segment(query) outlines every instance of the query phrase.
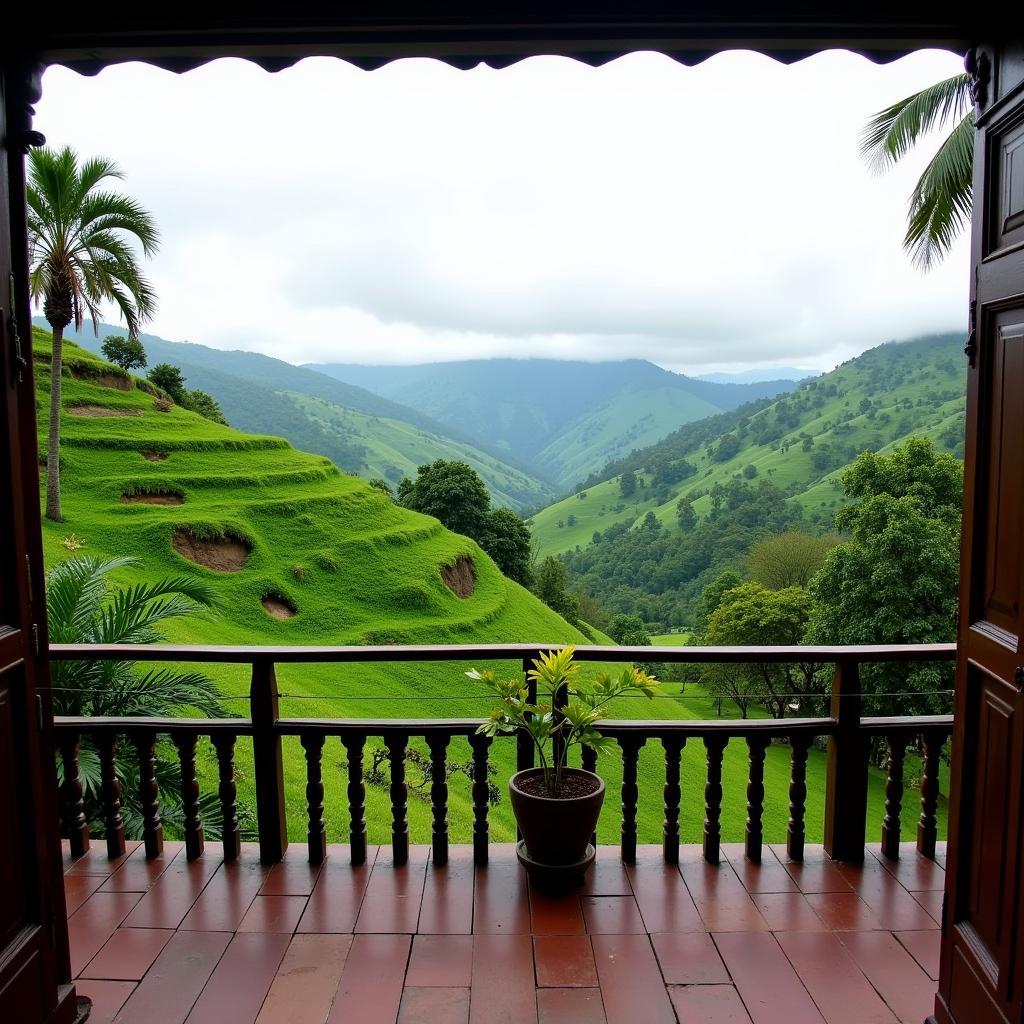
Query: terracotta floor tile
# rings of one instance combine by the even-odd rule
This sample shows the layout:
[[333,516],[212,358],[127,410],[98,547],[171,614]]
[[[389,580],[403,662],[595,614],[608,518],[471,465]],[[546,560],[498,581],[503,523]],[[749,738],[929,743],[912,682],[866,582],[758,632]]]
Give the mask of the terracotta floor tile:
[[410,847],[408,863],[395,868],[390,848],[382,847],[375,861],[355,925],[355,932],[416,933],[424,885],[429,848],[425,846]]
[[95,874],[80,873],[82,874],[64,874],[63,879],[67,916],[73,914],[103,884],[106,876]]
[[723,844],[721,849],[723,854],[728,860],[744,887],[750,894],[790,892],[798,891],[798,887],[790,874],[780,862],[769,845],[763,845],[761,864],[752,863],[745,856],[745,848],[743,844]]
[[474,938],[470,1016],[470,1024],[536,1024],[537,1018],[532,941],[528,934],[476,934]]
[[516,859],[514,847],[510,844],[491,846],[488,866],[477,869],[474,894],[474,912],[473,927],[474,933],[487,934],[529,934],[531,925],[529,907],[528,889],[526,873]]
[[179,926],[183,930],[218,931],[236,931],[260,889],[270,869],[256,860],[246,858],[235,862],[222,864],[199,895]]
[[468,934],[472,933],[474,892],[474,868],[472,847],[467,845],[450,846],[448,864],[438,867],[431,862],[427,865],[417,931],[421,933],[450,934]]
[[420,934],[414,937],[405,984],[412,987],[468,988],[471,982],[473,945],[472,935]]
[[335,998],[352,941],[351,935],[321,934],[293,935],[255,1024],[324,1024]]
[[736,989],[731,984],[716,984],[682,987],[670,985],[668,992],[678,1017],[679,1024],[750,1024],[751,1020]]
[[98,890],[68,919],[68,929],[72,977],[76,977],[110,938],[142,897],[137,893],[105,893]]
[[215,932],[179,932],[172,937],[143,980],[137,987],[115,1018],[116,1024],[183,1024],[232,938],[229,933]]
[[159,857],[149,860],[145,856],[145,848],[138,844],[131,854],[122,861],[119,868],[113,872],[103,886],[103,891],[127,891],[146,892],[173,863],[184,848],[184,844],[176,841],[165,841],[163,851]]
[[807,847],[803,862],[795,862],[788,859],[785,845],[772,844],[770,848],[785,869],[804,893],[850,892],[850,885],[820,847]]
[[691,985],[726,984],[730,979],[710,934],[704,931],[683,933],[658,933],[650,936],[666,985]]
[[752,899],[771,931],[824,931],[828,928],[815,911],[807,896],[799,892],[753,894]]
[[650,940],[647,935],[611,935],[599,934],[592,937],[595,959],[606,1016],[609,1024],[675,1024],[675,1017]]
[[407,987],[403,990],[397,1024],[469,1024],[470,992],[468,988],[443,988],[439,987],[421,988]]
[[680,864],[680,872],[706,929],[710,931],[749,931],[768,930],[768,926],[729,863],[725,861],[718,865],[710,865],[701,858],[695,858],[689,862]]
[[864,931],[881,930],[882,926],[874,912],[856,893],[849,891],[842,893],[809,893],[804,897],[824,924],[828,930],[855,931]]
[[252,932],[277,933],[290,934],[294,932],[306,907],[307,897],[300,896],[261,895],[255,898],[239,925],[237,929],[239,933]]
[[635,899],[627,896],[613,896],[611,897],[583,897],[581,900],[587,932],[591,934],[646,934],[646,928]]
[[623,863],[614,848],[602,847],[599,851],[591,868],[586,874],[582,885],[578,891],[580,895],[632,895],[633,891],[628,877],[627,868]]
[[942,867],[935,861],[922,857],[917,851],[915,843],[901,843],[899,860],[892,861],[881,854],[880,844],[869,844],[868,849],[884,868],[897,879],[904,888],[911,892],[943,890],[945,881],[945,873]]
[[534,950],[537,985],[541,987],[570,987],[593,988],[598,987],[598,982],[590,938],[585,935],[578,936],[564,935],[539,935],[534,937]]
[[862,865],[838,864],[837,868],[850,884],[853,889],[874,912],[881,927],[890,930],[909,930],[926,929],[932,927],[932,921],[929,915],[914,898],[878,860],[868,855]]
[[897,939],[917,962],[933,981],[937,981],[939,976],[939,965],[941,945],[941,933],[937,930],[900,931],[893,933]]
[[111,1024],[117,1013],[131,995],[136,986],[134,982],[125,982],[90,980],[84,979],[75,983],[77,994],[91,999],[93,1005],[88,1020],[89,1024]]
[[234,936],[187,1018],[187,1024],[222,1024],[226,1021],[235,1020],[247,1023],[256,1019],[290,942],[289,935],[259,932]]
[[942,890],[915,892],[911,894],[917,903],[923,907],[937,927],[941,925],[944,894]]
[[261,895],[294,896],[308,896],[312,892],[319,874],[322,869],[322,864],[311,865],[308,860],[308,847],[304,844],[291,844],[286,852],[284,859],[270,868],[261,891]]
[[838,936],[834,933],[818,934],[794,932],[776,934],[777,941],[828,1024],[896,1024],[896,1018],[881,999],[847,952]]
[[[537,890],[532,884],[530,888],[531,930],[534,935],[583,935],[586,930],[579,897],[574,889],[563,895],[553,896]],[[627,899],[632,903],[632,897],[612,897],[608,899]]]
[[112,936],[82,972],[82,977],[95,979],[133,981],[140,981],[175,932],[169,929],[139,929],[119,928]]
[[354,936],[342,974],[339,988],[327,1024],[395,1024],[400,1007],[404,977],[411,944],[411,936],[407,934],[361,934]]
[[714,935],[715,942],[737,990],[754,1024],[822,1024],[822,1017],[773,935],[766,932],[731,932]]
[[124,924],[129,927],[164,928],[177,928],[201,893],[220,866],[219,858],[209,854],[189,863],[182,851],[143,896]]
[[607,1024],[600,990],[596,988],[587,989],[548,988],[538,990],[537,997],[539,1024]]
[[859,967],[902,1024],[918,1024],[934,1011],[935,984],[913,958],[889,932],[847,932],[839,936]]
[[626,869],[646,930],[650,933],[676,931],[704,931],[704,926],[693,900],[681,876],[677,866],[665,864],[660,847],[643,847],[638,850],[637,862]]
[[348,854],[329,847],[329,855],[320,871],[297,930],[301,933],[351,933],[354,929],[378,851],[378,847],[369,847],[366,863],[353,867],[348,861]]
[[71,858],[68,842],[62,839],[63,870],[65,874],[96,874],[106,877],[119,868],[141,845],[138,841],[125,841],[125,855],[112,859],[107,856],[106,845],[104,841],[95,841],[91,843],[90,848],[85,854],[77,858]]

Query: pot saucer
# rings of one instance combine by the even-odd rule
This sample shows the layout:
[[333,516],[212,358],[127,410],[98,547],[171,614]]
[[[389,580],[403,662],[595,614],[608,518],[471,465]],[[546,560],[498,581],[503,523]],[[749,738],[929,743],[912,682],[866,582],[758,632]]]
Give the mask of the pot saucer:
[[520,863],[527,871],[532,881],[543,887],[556,888],[566,888],[581,884],[587,871],[595,860],[596,850],[593,844],[588,844],[584,856],[579,860],[565,865],[552,865],[533,860],[529,855],[524,841],[520,840],[516,845],[516,854]]

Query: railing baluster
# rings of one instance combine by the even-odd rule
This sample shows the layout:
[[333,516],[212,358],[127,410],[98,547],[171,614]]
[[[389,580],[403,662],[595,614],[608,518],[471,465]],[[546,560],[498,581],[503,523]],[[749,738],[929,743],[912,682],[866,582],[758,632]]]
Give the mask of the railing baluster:
[[920,791],[921,810],[918,827],[917,840],[917,850],[923,856],[929,859],[935,859],[937,836],[937,807],[939,791],[939,769],[941,752],[946,738],[944,733],[926,732],[923,736],[923,758]]
[[448,821],[447,751],[450,740],[449,734],[439,733],[432,733],[426,736],[431,755],[431,787],[430,791],[432,810],[432,861],[435,866],[442,866],[448,863],[448,848],[449,844]]
[[685,737],[666,737],[662,739],[666,764],[664,794],[663,854],[665,863],[678,864],[680,838],[679,831],[679,815],[681,795],[680,776],[681,752],[685,743]]
[[805,830],[805,806],[807,793],[806,782],[806,769],[811,737],[804,734],[795,734],[790,737],[791,749],[791,775],[789,789],[789,818],[787,830],[787,854],[789,859],[801,863],[804,858]]
[[365,742],[365,734],[347,734],[341,739],[346,751],[348,775],[347,793],[350,822],[350,860],[353,865],[360,865],[366,862],[367,844],[367,834],[365,818],[365,785],[363,779],[363,754]]
[[200,810],[200,793],[196,770],[196,752],[197,738],[195,733],[178,730],[173,730],[171,735],[178,752],[181,775],[181,800],[184,817],[184,829],[186,856],[188,861],[194,860],[202,855],[204,848],[204,838]]
[[751,863],[761,864],[763,839],[764,773],[764,766],[769,737],[761,735],[752,735],[747,738],[749,757],[749,769],[747,789],[747,818],[745,834],[745,856]]
[[288,845],[281,738],[277,730],[279,718],[279,695],[273,661],[261,658],[253,662],[250,686],[250,711],[253,733],[254,777],[261,863],[278,863],[282,858]]
[[720,821],[723,792],[722,783],[722,764],[724,751],[728,738],[717,734],[705,736],[704,741],[707,754],[707,779],[705,789],[705,817],[703,847],[704,860],[712,864],[718,864],[720,859]]
[[407,863],[409,842],[408,837],[407,807],[408,791],[405,775],[405,755],[407,744],[407,735],[393,732],[385,735],[384,741],[389,753],[390,767],[390,794],[392,813],[392,840],[393,860],[394,866],[401,866]]
[[[597,770],[598,753],[596,749],[588,746],[582,746],[581,766],[584,770],[592,772],[596,774]],[[597,833],[596,829],[592,835],[591,840],[592,845],[597,846]]]
[[117,739],[114,733],[101,732],[94,737],[99,752],[101,772],[101,790],[103,799],[105,830],[108,856],[112,859],[122,856],[125,851],[125,832],[121,809],[121,784],[117,774]]
[[841,661],[836,664],[831,703],[831,716],[836,722],[835,730],[829,739],[827,764],[824,839],[825,850],[834,860],[861,863],[864,858],[867,805],[869,741],[861,729],[861,689],[858,663],[854,661]]
[[309,864],[321,864],[326,854],[326,829],[324,817],[324,787],[322,779],[322,755],[325,739],[322,734],[300,734],[300,742],[305,753],[307,778],[306,793],[308,824],[307,835]]
[[63,813],[63,826],[70,843],[70,852],[73,857],[81,856],[90,849],[89,825],[84,812],[83,786],[80,778],[79,767],[80,736],[76,733],[69,733],[59,737],[59,742],[64,779],[61,791],[61,801]]
[[139,796],[143,821],[143,839],[146,859],[154,859],[163,853],[163,832],[159,809],[159,789],[156,775],[155,734],[152,730],[144,730],[135,734],[134,741],[137,753],[139,766]]
[[237,791],[234,769],[234,750],[236,739],[235,734],[217,731],[210,738],[215,749],[218,762],[218,793],[221,807],[223,859],[228,863],[237,860],[240,854],[240,830],[237,814]]
[[637,770],[639,752],[644,743],[644,738],[632,735],[620,736],[618,741],[622,751],[623,767],[621,798],[622,819],[621,826],[620,855],[623,863],[634,864],[636,860],[637,832],[637,805],[638,801]]
[[886,737],[888,752],[888,763],[885,787],[885,814],[882,825],[881,852],[888,858],[894,860],[899,859],[902,802],[904,783],[904,767],[906,740],[905,736],[893,733]]
[[488,763],[488,751],[492,741],[490,737],[474,733],[469,738],[472,750],[473,782],[471,789],[474,821],[473,830],[474,863],[479,866],[487,865],[488,860],[489,828],[488,816],[489,808]]

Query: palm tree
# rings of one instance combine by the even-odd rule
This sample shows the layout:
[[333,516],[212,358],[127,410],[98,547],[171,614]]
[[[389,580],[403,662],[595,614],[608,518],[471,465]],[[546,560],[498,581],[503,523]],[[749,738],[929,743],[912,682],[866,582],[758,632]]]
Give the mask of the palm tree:
[[67,146],[58,151],[42,148],[30,152],[27,194],[31,293],[33,301],[41,304],[53,334],[47,473],[46,518],[62,521],[59,471],[62,349],[63,331],[73,321],[78,330],[88,314],[98,332],[101,302],[111,302],[118,307],[126,322],[130,338],[136,338],[140,324],[151,316],[156,305],[153,290],[141,274],[131,239],[136,240],[147,257],[156,251],[159,236],[151,215],[129,197],[100,187],[107,179],[124,177],[115,164],[101,157],[80,163],[74,151]]
[[929,270],[946,255],[955,239],[971,218],[974,135],[974,119],[970,75],[961,73],[926,88],[877,113],[864,128],[861,138],[861,152],[877,170],[883,170],[897,163],[924,136],[953,122],[953,127],[921,175],[910,197],[907,229],[903,244],[918,267]]

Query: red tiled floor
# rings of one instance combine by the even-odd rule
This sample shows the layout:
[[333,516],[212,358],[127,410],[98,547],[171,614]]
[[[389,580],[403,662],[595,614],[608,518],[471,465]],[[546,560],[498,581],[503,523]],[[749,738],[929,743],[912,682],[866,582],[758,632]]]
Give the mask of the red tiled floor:
[[477,869],[475,883],[473,933],[494,934],[529,934],[531,925],[526,877],[515,856],[514,847],[510,844],[491,846],[488,866]]
[[141,929],[119,928],[81,973],[82,978],[133,981],[141,980],[175,932],[169,929]]
[[470,988],[418,988],[408,986],[403,990],[397,1024],[468,1024],[469,1017],[470,995]]
[[534,940],[534,952],[537,986],[542,987],[568,987],[595,988],[598,983],[590,937],[586,936],[565,936],[537,935]]
[[361,934],[354,936],[342,974],[339,988],[327,1024],[394,1024],[398,1014],[411,941],[411,936],[404,934]]
[[650,936],[666,985],[704,985],[729,982],[730,978],[710,934],[704,931],[683,933],[660,933]]
[[815,911],[807,896],[798,892],[754,893],[751,898],[772,931],[822,931],[828,928]]
[[313,889],[323,865],[311,865],[308,861],[306,844],[291,844],[286,852],[285,858],[271,868],[261,891],[266,895],[297,896],[309,896]]
[[236,931],[267,876],[269,869],[253,857],[258,855],[250,854],[235,862],[222,864],[199,895],[179,926],[183,930],[218,931]]
[[220,866],[220,860],[211,854],[188,863],[182,851],[144,895],[124,923],[129,927],[164,928],[177,928],[181,923],[198,897]]
[[151,860],[146,860],[144,847],[137,844],[135,850],[128,856],[120,861],[118,868],[112,872],[103,886],[103,891],[127,891],[146,892],[171,865],[184,848],[184,843],[168,841],[164,845],[163,853],[158,857]]
[[828,1024],[896,1024],[896,1019],[848,954],[837,935],[831,933],[817,934],[806,932],[783,932],[776,935],[777,941]]
[[801,891],[807,894],[815,893],[850,892],[850,885],[820,848],[806,848],[803,862],[796,862],[788,859],[785,845],[772,844],[770,848],[785,869],[796,883]]
[[580,895],[631,895],[633,891],[630,883],[627,866],[623,864],[614,848],[601,847],[592,867],[587,873],[579,891]]
[[320,934],[306,934],[293,936],[255,1024],[324,1024],[335,998],[352,941],[350,935]]
[[932,1012],[935,989],[934,983],[911,956],[889,932],[848,932],[839,936],[861,970],[903,1024],[920,1024],[923,1008],[926,1015]]
[[750,1018],[735,988],[727,984],[717,984],[683,987],[671,986],[668,991],[678,1017],[679,1024],[750,1024]]
[[762,850],[762,859],[760,865],[746,860],[743,844],[723,844],[721,852],[727,859],[747,891],[752,894],[761,893],[798,892],[798,887],[790,874],[780,862],[770,847],[766,845]]
[[932,980],[938,981],[941,941],[940,931],[934,929],[925,931],[904,931],[894,932],[895,937],[913,957]]
[[410,849],[407,863],[399,867],[394,866],[390,848],[381,848],[372,870],[355,927],[355,932],[402,933],[412,934],[416,932],[425,878],[429,847],[415,846]]
[[421,934],[414,937],[405,984],[415,987],[427,987],[468,988],[471,982],[473,942],[472,935],[447,935]]
[[839,864],[838,869],[854,890],[874,912],[882,928],[893,930],[904,930],[926,929],[934,926],[931,917],[914,898],[878,860],[868,855],[862,865]]
[[877,917],[856,893],[849,891],[841,893],[810,893],[804,897],[828,929],[858,931],[883,929]]
[[911,894],[917,903],[924,908],[936,926],[941,925],[944,892],[940,890],[915,892]]
[[600,990],[596,988],[584,989],[549,988],[538,990],[537,996],[539,1024],[606,1024],[606,1020]]
[[[530,885],[531,930],[534,935],[566,935],[583,934],[586,930],[579,897],[574,890],[562,895],[551,896]],[[608,899],[622,899],[633,903],[632,897],[612,897]]]
[[376,847],[369,847],[365,864],[353,866],[348,862],[349,855],[347,849],[332,847],[328,850],[328,857],[320,871],[297,930],[301,933],[351,933],[354,928],[378,851]]
[[610,935],[600,934],[592,937],[596,965],[608,1024],[675,1024],[675,1018],[649,937],[645,935]]
[[88,1019],[89,1024],[110,1024],[136,987],[134,982],[103,981],[95,980],[83,980],[75,982],[77,995],[88,997],[92,1002],[92,1009]]
[[944,889],[945,873],[941,865],[918,854],[915,843],[900,843],[900,857],[895,861],[883,856],[879,844],[870,844],[867,848],[874,858],[910,892],[914,892]]
[[635,899],[628,896],[611,896],[609,897],[583,897],[581,901],[587,932],[593,934],[644,934],[647,930]]
[[532,938],[525,934],[482,934],[474,936],[470,1014],[470,1024],[537,1024],[537,1011],[534,977]]
[[706,929],[713,932],[722,931],[748,931],[767,930],[768,926],[731,866],[725,861],[718,865],[709,864],[695,854],[680,864],[680,871]]
[[250,932],[278,933],[289,934],[294,932],[306,907],[307,897],[303,896],[269,895],[259,895],[253,901],[237,929],[239,933]]
[[96,892],[68,919],[68,927],[72,976],[76,977],[109,939],[142,897],[136,893],[112,893]]
[[66,915],[71,916],[105,881],[106,876],[95,874],[79,873],[81,874],[65,874],[63,878],[66,904]]
[[100,841],[93,842],[88,850],[83,856],[76,858],[70,857],[70,848],[67,840],[62,840],[62,856],[65,874],[97,874],[106,877],[122,865],[141,845],[138,841],[125,841],[125,854],[113,860],[108,858],[105,843]]
[[418,925],[418,933],[459,934],[471,934],[473,921],[474,881],[473,851],[471,846],[452,846],[449,851],[448,864],[438,867],[431,862],[427,867]]
[[636,863],[627,869],[629,877],[646,930],[651,933],[659,932],[704,930],[704,925],[691,896],[676,866],[664,863],[661,847],[644,846],[638,849]]

